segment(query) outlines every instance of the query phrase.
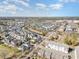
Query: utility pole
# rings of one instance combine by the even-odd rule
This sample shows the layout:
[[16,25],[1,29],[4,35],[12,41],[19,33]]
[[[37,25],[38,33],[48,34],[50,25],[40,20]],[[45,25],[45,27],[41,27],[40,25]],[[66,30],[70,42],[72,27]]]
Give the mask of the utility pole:
[[45,51],[44,49],[43,56],[44,58],[45,56]]
[[52,59],[52,52],[50,55],[50,59]]

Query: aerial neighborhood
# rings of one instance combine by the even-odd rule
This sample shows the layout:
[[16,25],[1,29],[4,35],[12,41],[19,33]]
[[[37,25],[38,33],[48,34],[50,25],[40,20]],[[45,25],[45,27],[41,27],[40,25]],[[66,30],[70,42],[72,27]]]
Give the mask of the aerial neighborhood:
[[38,17],[0,17],[0,59],[79,59],[79,18],[77,17],[51,17],[45,18],[47,17],[40,17],[42,18]]

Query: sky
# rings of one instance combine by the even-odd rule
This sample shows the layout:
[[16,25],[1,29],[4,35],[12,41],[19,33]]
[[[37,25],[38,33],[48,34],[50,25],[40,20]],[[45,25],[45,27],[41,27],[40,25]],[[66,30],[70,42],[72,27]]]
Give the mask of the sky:
[[79,0],[0,0],[0,16],[20,16],[24,17],[22,16],[29,17],[46,17],[49,16],[47,17],[58,16],[79,16]]

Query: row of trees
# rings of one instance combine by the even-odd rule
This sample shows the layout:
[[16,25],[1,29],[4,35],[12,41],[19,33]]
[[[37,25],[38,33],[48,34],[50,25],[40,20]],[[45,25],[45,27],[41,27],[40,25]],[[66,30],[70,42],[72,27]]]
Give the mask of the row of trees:
[[[74,46],[78,44],[78,37],[77,33],[72,33],[68,34],[64,33],[65,34],[61,35],[63,37],[64,36],[63,42],[68,45]],[[56,35],[54,35],[50,36],[50,40],[55,41],[53,40],[58,40],[59,36],[58,38],[58,34]]]

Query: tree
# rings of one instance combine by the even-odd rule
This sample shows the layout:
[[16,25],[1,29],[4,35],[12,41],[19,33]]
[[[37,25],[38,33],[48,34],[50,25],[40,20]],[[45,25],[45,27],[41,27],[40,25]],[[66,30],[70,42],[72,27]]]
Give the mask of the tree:
[[53,41],[58,39],[59,38],[58,35],[51,35],[53,36],[49,36],[49,40],[52,40]]
[[75,33],[71,33],[73,34],[67,35],[66,36],[64,39],[64,43],[65,43],[69,45],[73,45],[73,46],[77,44],[77,34]]
[[46,31],[42,31],[42,35],[44,36],[48,33]]

